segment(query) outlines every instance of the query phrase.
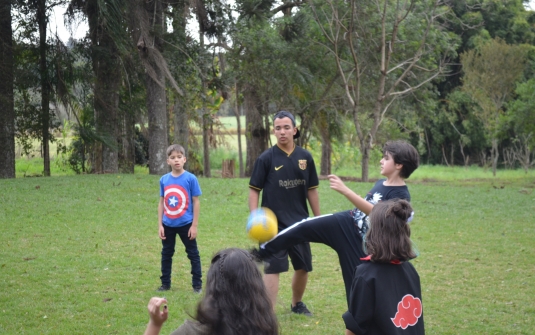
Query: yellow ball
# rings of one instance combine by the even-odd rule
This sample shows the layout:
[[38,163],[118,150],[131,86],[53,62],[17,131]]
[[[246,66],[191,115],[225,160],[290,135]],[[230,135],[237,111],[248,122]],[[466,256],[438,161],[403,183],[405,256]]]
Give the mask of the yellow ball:
[[261,243],[267,242],[273,238],[277,234],[278,230],[277,218],[273,212],[269,208],[263,207],[255,210],[250,213],[248,220],[246,230],[249,237],[250,238]]

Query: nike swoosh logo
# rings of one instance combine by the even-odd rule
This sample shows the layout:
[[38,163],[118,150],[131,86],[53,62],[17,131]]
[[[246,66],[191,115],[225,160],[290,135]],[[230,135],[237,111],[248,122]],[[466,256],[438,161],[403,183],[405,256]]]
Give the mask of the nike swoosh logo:
[[282,165],[278,167],[275,167],[275,171],[281,170],[280,169],[284,166]]

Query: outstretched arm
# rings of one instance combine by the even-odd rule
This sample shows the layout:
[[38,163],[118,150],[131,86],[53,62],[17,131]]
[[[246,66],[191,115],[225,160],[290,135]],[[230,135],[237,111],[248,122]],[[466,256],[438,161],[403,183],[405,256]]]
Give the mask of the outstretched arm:
[[328,175],[329,180],[331,189],[335,190],[343,195],[356,207],[367,215],[369,215],[372,209],[373,209],[373,205],[357,194],[347,187],[344,183],[338,176],[334,175]]
[[[148,308],[150,319],[146,329],[144,335],[157,335],[159,334],[163,324],[168,318],[167,299],[163,298],[154,297],[150,299],[147,309]],[[164,306],[162,311],[161,308],[162,304]]]

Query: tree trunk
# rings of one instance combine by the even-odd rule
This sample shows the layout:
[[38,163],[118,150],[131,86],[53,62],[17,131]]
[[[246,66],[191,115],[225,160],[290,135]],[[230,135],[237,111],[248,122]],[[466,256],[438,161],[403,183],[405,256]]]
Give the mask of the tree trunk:
[[246,160],[246,167],[245,176],[251,176],[255,160],[261,153],[267,149],[267,138],[269,133],[264,124],[262,115],[260,114],[261,106],[257,94],[251,89],[246,89],[244,92],[244,104],[246,116],[246,138],[247,142],[246,151],[247,155]]
[[321,147],[322,151],[321,152],[321,160],[320,175],[327,175],[331,174],[331,157],[332,151],[331,140],[329,134],[328,129],[324,128],[320,130],[322,141]]
[[234,178],[235,163],[236,162],[232,159],[228,160],[223,160],[222,163],[222,169],[221,174],[222,178]]
[[49,105],[50,99],[50,86],[48,78],[47,60],[46,56],[47,52],[47,24],[48,19],[46,13],[46,0],[38,0],[37,16],[37,20],[39,28],[39,67],[41,86],[41,116],[40,120],[41,124],[42,154],[44,163],[43,174],[45,176],[50,176],[50,161],[49,144],[50,138],[49,134],[50,118],[50,109]]
[[241,128],[241,119],[239,101],[239,93],[238,86],[236,83],[235,87],[236,97],[236,106],[234,111],[237,121],[237,128],[238,144],[239,166],[239,177],[242,178],[244,177],[244,173],[243,158],[242,150],[241,133],[242,133]]
[[[149,173],[152,174],[162,175],[168,172],[166,150],[169,144],[168,137],[166,102],[166,95],[165,88],[158,83],[165,83],[165,78],[162,67],[154,64],[154,75],[158,82],[152,79],[148,72],[145,77],[147,96],[147,104],[149,124]],[[161,53],[163,53],[163,41],[161,37],[165,28],[162,1],[156,0],[145,3],[145,7],[148,15],[151,29],[149,45],[153,46]]]
[[122,112],[121,122],[119,128],[118,145],[119,143],[118,158],[118,171],[122,173],[134,173],[135,157],[134,134],[135,121],[132,114],[127,111]]
[[178,97],[175,98],[174,111],[174,142],[183,146],[185,150],[186,156],[188,158],[189,128],[189,116],[186,110]]
[[[106,139],[102,146],[102,157],[100,160],[102,165],[96,167],[97,172],[112,173],[118,173],[119,159],[117,147],[119,136],[120,123],[125,122],[118,117],[119,111],[119,96],[120,74],[118,65],[112,58],[111,54],[109,59],[99,59],[97,67],[95,70],[96,79],[94,93],[95,122],[97,133]],[[104,47],[105,43],[101,43],[98,47]]]
[[90,0],[87,5],[86,13],[88,18],[91,42],[91,54],[95,78],[94,95],[94,112],[96,131],[104,139],[100,145],[95,146],[94,173],[117,173],[119,169],[119,158],[118,147],[124,148],[123,138],[121,138],[125,133],[123,117],[119,111],[119,90],[121,83],[121,74],[116,45],[108,30],[106,23],[100,16],[99,0]]
[[368,182],[369,178],[369,161],[370,155],[371,145],[370,141],[366,141],[363,143],[361,143],[362,158],[361,162],[362,168],[362,181],[364,182]]
[[[147,103],[149,126],[149,173],[152,174],[162,175],[168,172],[166,152],[168,146],[167,129],[166,98],[165,89],[160,86],[148,75],[146,75]],[[161,70],[155,67],[155,71],[159,77],[159,78],[163,83],[164,79]]]
[[0,179],[7,178],[15,178],[15,118],[13,88],[13,83],[14,79],[13,72],[13,52],[11,6],[11,1],[2,1],[0,5],[0,73],[3,80],[0,80]]
[[499,158],[498,145],[498,140],[496,139],[492,139],[491,157],[492,167],[493,176],[496,176],[496,172],[498,159]]
[[[201,75],[202,115],[202,130],[203,152],[203,168],[205,177],[211,177],[210,160],[210,151],[211,121],[210,114],[206,106],[206,84],[205,75],[203,72]],[[199,31],[200,45],[200,49],[204,51],[204,34],[202,30]]]
[[209,178],[211,177],[210,160],[210,139],[211,133],[210,128],[211,122],[210,113],[206,111],[206,107],[203,107],[202,111],[202,129],[203,151],[203,164],[204,176]]

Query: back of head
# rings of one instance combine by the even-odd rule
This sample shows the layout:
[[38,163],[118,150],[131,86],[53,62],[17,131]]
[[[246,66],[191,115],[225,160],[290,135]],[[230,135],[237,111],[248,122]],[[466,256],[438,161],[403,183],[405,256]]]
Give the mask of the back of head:
[[389,141],[385,144],[383,149],[383,153],[389,153],[393,159],[396,164],[402,164],[403,166],[400,172],[400,177],[406,179],[418,168],[419,164],[419,155],[415,147],[405,141],[398,140],[394,141]]
[[412,249],[412,243],[410,239],[410,227],[408,221],[412,213],[412,208],[409,202],[405,200],[395,199],[380,202],[374,206],[370,215],[370,226],[366,236],[366,250],[371,256],[371,260],[375,262],[386,263],[396,260],[405,261],[416,257],[415,253]]
[[207,280],[204,299],[199,303],[196,319],[200,322],[209,325],[214,333],[227,335],[236,334],[261,334],[272,335],[278,333],[278,324],[265,288],[261,273],[251,255],[245,250],[234,248],[218,251],[213,258],[207,274]]

